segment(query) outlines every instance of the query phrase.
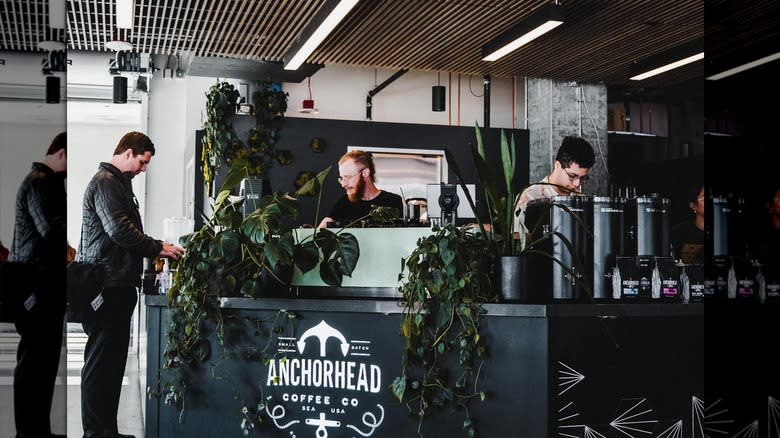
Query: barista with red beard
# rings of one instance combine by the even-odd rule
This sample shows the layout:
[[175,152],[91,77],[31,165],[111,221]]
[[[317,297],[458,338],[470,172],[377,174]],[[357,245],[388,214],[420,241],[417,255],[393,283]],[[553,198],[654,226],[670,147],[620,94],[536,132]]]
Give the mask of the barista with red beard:
[[320,222],[319,227],[324,229],[330,222],[337,222],[344,226],[348,225],[368,215],[372,207],[378,206],[395,208],[399,213],[403,207],[403,201],[399,195],[378,189],[375,185],[375,170],[372,153],[360,150],[352,150],[343,155],[339,161],[339,175],[338,180],[342,187],[346,190],[346,194],[339,198],[327,216]]

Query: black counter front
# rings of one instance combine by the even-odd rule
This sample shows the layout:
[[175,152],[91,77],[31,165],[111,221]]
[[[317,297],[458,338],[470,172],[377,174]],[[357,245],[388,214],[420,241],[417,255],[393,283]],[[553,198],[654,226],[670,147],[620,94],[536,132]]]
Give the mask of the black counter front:
[[[488,394],[484,401],[475,400],[470,404],[480,437],[691,436],[693,406],[703,397],[703,304],[641,304],[548,305],[486,304],[487,315],[481,321],[481,331],[487,338],[488,358],[480,371],[480,389]],[[411,437],[417,434],[418,422],[392,394],[388,386],[402,371],[401,307],[393,300],[325,299],[267,299],[223,298],[220,303],[225,315],[235,314],[272,321],[280,308],[295,313],[295,332],[280,334],[273,347],[275,355],[267,364],[251,354],[238,353],[233,360],[220,362],[223,348],[211,338],[212,357],[201,368],[188,373],[189,388],[181,423],[178,409],[165,405],[163,398],[147,398],[146,437],[241,437],[241,410],[244,405],[254,408],[261,399],[266,406],[261,415],[263,422],[250,434],[271,437]],[[156,377],[162,363],[170,315],[164,296],[146,296],[148,319],[148,378],[151,392],[163,392]],[[465,437],[462,412],[437,412],[425,420],[422,431],[426,437]],[[267,337],[255,335],[256,328],[246,325],[230,326],[230,317],[225,319],[225,344],[250,345],[254,339],[265,344]]]

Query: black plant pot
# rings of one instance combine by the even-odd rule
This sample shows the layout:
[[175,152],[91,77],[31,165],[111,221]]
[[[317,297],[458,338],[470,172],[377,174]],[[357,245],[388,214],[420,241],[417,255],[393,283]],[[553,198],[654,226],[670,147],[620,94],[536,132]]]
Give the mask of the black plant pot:
[[261,296],[288,296],[290,292],[290,285],[292,281],[294,269],[290,266],[278,264],[274,270],[272,275],[268,272],[264,272],[261,276]]
[[502,302],[517,303],[528,303],[530,299],[526,278],[527,273],[526,264],[526,258],[519,256],[500,256],[499,265],[497,271],[500,288],[500,297]]

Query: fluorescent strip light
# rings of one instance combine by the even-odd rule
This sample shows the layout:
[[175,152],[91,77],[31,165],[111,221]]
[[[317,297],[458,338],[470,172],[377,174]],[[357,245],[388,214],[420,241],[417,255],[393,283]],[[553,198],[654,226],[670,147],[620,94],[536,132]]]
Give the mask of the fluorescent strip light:
[[49,27],[55,29],[65,29],[65,0],[48,0],[48,11]]
[[696,61],[704,58],[704,51],[677,61],[654,69],[638,75],[628,78],[631,80],[642,80],[652,76],[654,76]]
[[134,11],[134,0],[116,0],[116,27],[123,29],[132,29],[133,25]]
[[357,4],[358,0],[341,0],[337,5],[297,52],[284,67],[285,70],[297,70],[300,66],[311,54],[319,45],[333,30],[352,8]]
[[563,21],[555,21],[551,20],[546,22],[511,42],[488,55],[483,58],[483,61],[495,61],[533,40],[555,28],[563,23]]
[[722,72],[705,78],[708,80],[718,80],[750,69],[773,61],[779,59],[780,59],[780,52],[779,52],[753,61],[731,69]]

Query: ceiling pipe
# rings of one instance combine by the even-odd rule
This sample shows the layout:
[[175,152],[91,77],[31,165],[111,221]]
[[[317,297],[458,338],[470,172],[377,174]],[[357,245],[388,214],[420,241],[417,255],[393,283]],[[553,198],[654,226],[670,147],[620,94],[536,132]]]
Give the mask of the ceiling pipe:
[[400,70],[395,73],[368,93],[366,100],[366,120],[372,120],[372,100],[373,96],[377,94],[388,85],[393,82],[409,70]]
[[484,89],[483,98],[484,112],[484,127],[489,129],[490,125],[490,97],[491,79],[491,75],[485,75],[483,79]]

